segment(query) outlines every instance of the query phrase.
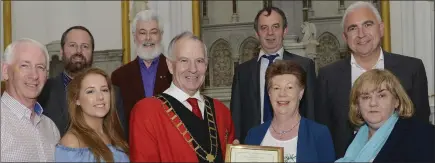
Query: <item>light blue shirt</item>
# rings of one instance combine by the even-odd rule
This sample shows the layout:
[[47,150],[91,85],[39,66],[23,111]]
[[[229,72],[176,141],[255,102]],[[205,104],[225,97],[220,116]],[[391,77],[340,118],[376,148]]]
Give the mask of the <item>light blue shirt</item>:
[[[56,144],[55,157],[55,162],[94,162],[96,161],[93,154],[89,149],[90,148],[72,148],[64,146],[60,144]],[[130,162],[128,156],[121,150],[111,145],[108,145],[109,149],[113,152],[114,162]],[[101,159],[101,163],[105,161]]]

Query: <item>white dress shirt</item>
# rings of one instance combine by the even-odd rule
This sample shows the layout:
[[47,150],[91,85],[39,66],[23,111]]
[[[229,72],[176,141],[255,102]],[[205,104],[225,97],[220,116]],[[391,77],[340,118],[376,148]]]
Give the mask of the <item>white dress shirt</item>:
[[12,97],[6,92],[4,92],[1,98],[1,162],[50,162],[54,161],[55,145],[60,141],[60,135],[59,130],[51,119],[42,114],[42,107],[37,103],[39,110],[35,110],[36,114],[32,121],[31,118],[32,111]]
[[280,55],[278,56],[274,59],[274,63],[277,60],[282,60],[284,51],[283,47],[280,49],[275,53],[267,54],[262,50],[261,49],[258,57],[258,61],[262,60],[261,61],[260,68],[260,94],[261,100],[260,98],[261,104],[260,106],[261,110],[261,123],[265,123],[263,122],[264,108],[264,94],[265,80],[265,76],[269,61],[268,59],[261,57],[264,55],[268,55],[266,56],[272,55],[276,55],[276,54]]
[[197,99],[199,108],[201,112],[202,117],[204,120],[204,107],[205,105],[203,97],[200,95],[200,91],[199,90],[192,96],[189,95],[181,90],[181,89],[174,85],[174,83],[172,82],[169,88],[164,91],[163,93],[165,93],[173,97],[183,104],[183,105],[191,111],[192,111],[192,107],[187,101],[188,98],[195,98]]
[[[365,72],[367,71],[359,65],[358,64],[355,59],[354,56],[354,54],[351,54],[351,65],[352,85],[353,87],[353,83],[357,80],[357,78]],[[373,69],[384,69],[384,55],[382,49],[380,51],[380,55],[377,62],[376,63],[372,68]]]

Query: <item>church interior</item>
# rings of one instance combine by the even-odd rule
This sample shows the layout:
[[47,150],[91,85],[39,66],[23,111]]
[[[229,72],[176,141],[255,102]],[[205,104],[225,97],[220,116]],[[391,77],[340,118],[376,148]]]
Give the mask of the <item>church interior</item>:
[[[221,1],[151,1],[143,0],[141,1],[1,1],[1,40],[0,45],[3,53],[4,48],[14,40],[25,37],[32,38],[46,45],[50,56],[50,78],[63,71],[63,67],[60,54],[60,41],[62,32],[69,27],[75,25],[81,25],[90,29],[95,39],[95,48],[93,66],[103,69],[109,74],[122,65],[129,62],[137,57],[132,49],[134,45],[131,30],[131,20],[139,10],[150,9],[157,11],[164,23],[163,46],[168,45],[172,37],[186,30],[191,31],[202,38],[208,48],[209,65],[207,71],[206,81],[203,87],[203,93],[220,100],[229,107],[231,95],[232,78],[236,66],[258,55],[259,45],[253,27],[255,16],[260,9],[266,6],[275,6],[280,8],[285,12],[288,22],[288,33],[284,38],[284,48],[288,51],[312,59],[317,69],[342,58],[348,55],[348,47],[342,37],[342,29],[340,25],[345,9],[354,1],[336,0],[323,1],[305,0],[279,1],[270,0],[252,1],[243,0]],[[428,96],[432,112],[431,119],[434,123],[435,92],[434,17],[434,1],[388,1],[371,0],[379,10],[386,26],[385,35],[382,41],[383,47],[386,51],[418,58],[423,61],[427,75],[429,91]],[[2,93],[4,86],[2,82]]]

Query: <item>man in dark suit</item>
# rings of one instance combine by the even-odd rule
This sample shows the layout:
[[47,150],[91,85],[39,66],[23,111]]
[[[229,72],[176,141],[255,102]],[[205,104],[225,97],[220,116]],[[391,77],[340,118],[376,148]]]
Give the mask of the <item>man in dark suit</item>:
[[355,129],[348,120],[350,90],[353,83],[361,74],[368,70],[375,68],[389,70],[400,79],[402,85],[406,90],[415,106],[415,113],[414,117],[423,121],[428,122],[430,113],[428,97],[428,92],[427,79],[424,66],[421,60],[401,55],[390,53],[382,50],[380,41],[384,31],[384,26],[378,11],[370,2],[356,2],[348,7],[343,17],[343,21],[342,25],[344,30],[342,36],[351,50],[351,55],[344,59],[321,68],[318,75],[318,84],[316,102],[316,120],[328,126],[331,131],[337,156],[339,158],[343,157],[347,148],[351,141]]
[[247,134],[248,130],[272,119],[273,114],[268,94],[265,90],[266,86],[265,79],[265,72],[268,66],[277,59],[292,60],[300,64],[307,73],[307,84],[304,95],[301,101],[301,105],[299,111],[301,115],[310,119],[314,119],[314,103],[315,73],[314,62],[310,59],[293,54],[288,52],[283,49],[283,37],[288,33],[287,24],[287,20],[284,13],[281,9],[274,7],[266,7],[258,12],[254,24],[254,28],[261,45],[261,49],[258,56],[236,67],[232,85],[231,103],[230,107],[236,131],[236,138],[242,142]]
[[166,62],[166,57],[162,54],[163,50],[163,47],[161,43],[163,32],[163,27],[157,14],[151,10],[145,10],[138,12],[133,21],[132,29],[134,38],[134,42],[136,46],[135,51],[138,57],[134,60],[114,71],[111,76],[113,84],[119,87],[121,91],[123,99],[125,118],[129,120],[131,110],[136,103],[143,98],[152,96],[161,93],[169,87],[172,80],[172,76],[169,71]]
[[[68,29],[62,34],[61,41],[61,48],[60,53],[62,56],[62,61],[64,64],[64,71],[57,76],[53,78],[48,79],[41,93],[38,97],[38,101],[44,109],[43,113],[54,121],[60,131],[61,137],[65,134],[69,126],[68,104],[66,97],[66,87],[73,78],[81,71],[92,66],[94,47],[94,38],[88,29],[82,26],[73,26]],[[122,101],[119,95],[119,88],[114,87],[116,94],[116,102],[118,111],[118,115],[125,131],[126,125],[122,105]]]

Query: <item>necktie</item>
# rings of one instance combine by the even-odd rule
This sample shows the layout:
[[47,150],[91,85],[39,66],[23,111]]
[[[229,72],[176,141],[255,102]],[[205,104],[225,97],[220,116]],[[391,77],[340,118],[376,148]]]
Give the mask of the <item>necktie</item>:
[[202,115],[198,105],[197,99],[195,98],[188,98],[187,101],[192,107],[192,111],[196,116],[202,120]]
[[[267,89],[267,81],[265,81],[264,90],[264,99],[263,118],[263,122],[265,122],[271,120],[273,116],[273,112],[272,107],[270,101],[270,100]],[[273,62],[273,61],[277,56],[278,58],[278,54],[274,55],[264,55],[261,57],[268,59],[269,61],[268,66],[270,66]]]

